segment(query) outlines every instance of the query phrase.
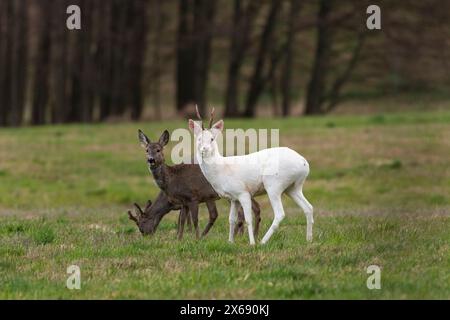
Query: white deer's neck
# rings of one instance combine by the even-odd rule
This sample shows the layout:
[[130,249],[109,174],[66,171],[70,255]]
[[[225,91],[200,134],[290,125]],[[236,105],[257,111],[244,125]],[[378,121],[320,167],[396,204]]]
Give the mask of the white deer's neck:
[[[223,159],[224,157],[220,154],[219,149],[217,143],[213,143],[213,154],[206,158],[198,158],[199,164],[204,175],[206,176],[211,174],[215,174],[217,170],[220,170],[220,164],[223,163]],[[197,157],[202,157],[199,155],[197,155]]]
[[223,157],[220,152],[219,149],[217,142],[214,141],[214,143],[212,145],[214,152],[212,156],[212,158],[220,159],[223,158]]

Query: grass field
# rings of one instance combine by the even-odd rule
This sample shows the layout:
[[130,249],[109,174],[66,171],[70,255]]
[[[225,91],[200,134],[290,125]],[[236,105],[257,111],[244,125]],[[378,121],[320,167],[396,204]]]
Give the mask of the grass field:
[[[224,122],[227,128],[280,128],[281,144],[295,149],[307,158],[311,166],[311,173],[303,191],[315,208],[314,241],[310,244],[305,241],[305,217],[289,198],[284,201],[287,217],[268,245],[249,247],[247,236],[239,237],[234,245],[227,243],[228,203],[219,201],[219,219],[205,240],[196,241],[192,233],[187,233],[183,241],[175,241],[176,213],[169,214],[162,222],[155,236],[143,238],[125,213],[134,201],[142,203],[155,197],[158,190],[147,170],[143,151],[137,143],[136,130],[141,127],[155,140],[165,128],[170,130],[188,125],[183,121],[130,124],[77,125],[14,129],[0,129],[0,298],[164,298],[259,298],[286,299],[337,298],[355,299],[426,298],[450,299],[450,160],[450,111],[434,111],[354,116],[338,115],[319,118],[236,120]],[[66,268],[73,264],[81,267],[81,290],[68,290]],[[369,290],[366,286],[368,265],[378,265],[381,269],[381,290]],[[272,222],[272,212],[266,196],[259,198],[263,212],[260,238]],[[207,222],[206,208],[201,206],[201,226]]]

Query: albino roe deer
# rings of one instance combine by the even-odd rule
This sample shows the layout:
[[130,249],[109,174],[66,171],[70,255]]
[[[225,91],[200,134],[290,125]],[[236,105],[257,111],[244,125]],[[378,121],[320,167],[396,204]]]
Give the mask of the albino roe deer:
[[[298,206],[302,208],[305,214],[307,223],[307,230],[306,237],[307,241],[312,241],[313,213],[313,208],[301,192],[305,180],[309,173],[309,165],[306,159],[293,150],[285,147],[265,149],[248,155],[224,157],[219,153],[218,145],[216,139],[223,129],[224,125],[223,120],[218,121],[209,129],[204,129],[202,125],[189,119],[189,127],[194,133],[197,157],[202,172],[217,193],[221,196],[231,200],[229,220],[230,226],[229,241],[234,242],[234,234],[233,230],[236,222],[236,215],[238,203],[242,205],[248,229],[250,244],[255,244],[252,222],[251,209],[251,201],[252,197],[266,192],[274,212],[274,221],[260,243],[266,243],[274,233],[285,216],[281,196],[284,192],[291,197]],[[212,123],[213,111],[211,115],[210,123]],[[197,116],[201,119],[197,110]]]

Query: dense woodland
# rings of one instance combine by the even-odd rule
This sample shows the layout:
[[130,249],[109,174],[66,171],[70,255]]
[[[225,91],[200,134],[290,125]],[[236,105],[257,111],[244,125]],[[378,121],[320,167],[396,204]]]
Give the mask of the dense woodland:
[[[202,110],[212,104],[221,107],[226,117],[255,117],[263,107],[268,107],[273,116],[294,116],[326,113],[337,107],[350,91],[381,94],[406,90],[430,90],[450,85],[450,1],[434,0],[411,1],[319,0],[105,0],[0,0],[0,126],[121,120],[158,119],[170,116],[187,116],[196,102]],[[382,30],[367,30],[366,25],[368,4],[378,4],[382,11]],[[81,8],[81,30],[68,30],[66,26],[66,8],[74,3]],[[301,112],[293,112],[293,105],[302,105]]]

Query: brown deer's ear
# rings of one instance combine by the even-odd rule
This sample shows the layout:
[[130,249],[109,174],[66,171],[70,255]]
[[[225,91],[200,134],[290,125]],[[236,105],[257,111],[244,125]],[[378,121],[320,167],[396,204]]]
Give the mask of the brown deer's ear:
[[138,132],[138,138],[142,147],[146,149],[148,145],[150,142],[149,138],[139,129]]
[[168,131],[166,129],[162,134],[160,138],[159,139],[159,144],[163,147],[169,142],[169,138],[170,136]]

